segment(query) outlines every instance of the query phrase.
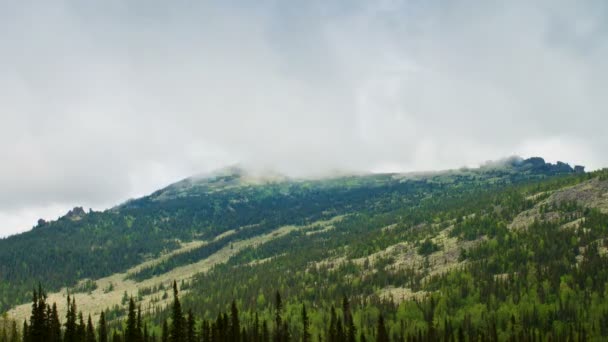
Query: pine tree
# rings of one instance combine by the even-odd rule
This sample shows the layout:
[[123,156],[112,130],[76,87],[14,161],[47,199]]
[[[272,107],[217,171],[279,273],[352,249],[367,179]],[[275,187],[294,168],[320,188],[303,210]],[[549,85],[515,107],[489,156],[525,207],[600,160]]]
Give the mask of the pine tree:
[[176,280],[173,284],[174,296],[174,300],[172,314],[172,318],[170,336],[170,342],[184,342],[184,319],[182,311],[180,302],[178,296],[178,290]]
[[[303,327],[302,338],[302,342],[309,342],[311,337],[310,334],[309,330],[310,324],[309,318],[307,313],[305,304],[302,304],[302,311],[301,315]],[[257,315],[256,318],[257,320]]]
[[342,304],[343,306],[343,315],[345,335],[345,340],[348,342],[356,342],[356,329],[352,315],[348,298],[344,295]]
[[143,327],[143,331],[142,340],[144,342],[149,342],[150,338],[149,334],[148,329],[147,323],[144,323]]
[[16,321],[12,321],[10,337],[10,342],[19,342],[20,338],[19,333],[17,327],[17,323]]
[[161,341],[164,342],[169,342],[169,330],[168,325],[166,320],[163,321],[161,336]]
[[41,285],[39,284],[37,292],[34,288],[33,295],[33,299],[32,310],[30,320],[30,332],[29,332],[31,341],[35,342],[40,341],[48,341],[47,335],[48,336],[49,329],[47,329],[47,313],[46,296],[43,291]]
[[67,302],[67,308],[65,328],[64,338],[64,342],[79,342],[77,339],[77,321],[76,304],[75,297],[72,301],[68,293]]
[[389,342],[389,339],[387,331],[385,326],[384,319],[383,315],[381,313],[378,320],[377,328],[376,339],[377,342]]
[[143,341],[142,322],[141,307],[142,306],[138,305],[137,314],[136,327],[137,341],[139,342]]
[[100,315],[99,324],[98,322],[99,328],[98,326],[99,331],[98,332],[99,342],[108,342],[107,328],[106,323],[105,317],[105,313],[102,311]]
[[270,340],[270,335],[267,322],[268,321],[264,320],[262,326],[262,341],[265,342],[269,342]]
[[31,340],[29,332],[29,327],[26,320],[24,320],[22,332],[22,341],[25,342],[31,342]]
[[240,342],[240,326],[238,310],[236,303],[233,299],[231,306],[231,315],[230,336],[230,341],[233,342]]
[[62,342],[61,329],[61,323],[59,319],[56,303],[54,302],[50,312],[49,319],[49,342]]
[[259,319],[257,311],[256,311],[253,325],[251,333],[250,332],[252,342],[259,342],[260,340],[260,334]]
[[132,296],[129,300],[128,314],[127,317],[126,328],[124,334],[124,338],[125,342],[138,342],[137,323],[137,318],[135,310],[135,304]]
[[187,342],[197,342],[196,329],[196,321],[194,316],[191,310],[190,309],[187,316],[186,333]]
[[282,314],[282,300],[279,292],[277,290],[275,297],[275,325],[274,338],[274,342],[283,342],[283,334],[284,336],[282,329],[283,328],[282,319],[281,312]]
[[211,332],[210,328],[209,323],[207,320],[203,320],[201,328],[201,342],[211,342]]
[[112,338],[112,342],[121,342],[122,340],[122,339],[119,333],[117,332],[119,331],[113,330]]
[[338,341],[337,322],[337,318],[335,308],[336,307],[332,306],[330,312],[330,323],[326,338],[327,342],[336,342]]
[[78,317],[77,336],[77,341],[81,342],[86,340],[86,324],[85,324],[82,312],[79,312]]
[[89,313],[88,320],[86,330],[86,342],[96,342],[95,332],[92,321],[91,315]]

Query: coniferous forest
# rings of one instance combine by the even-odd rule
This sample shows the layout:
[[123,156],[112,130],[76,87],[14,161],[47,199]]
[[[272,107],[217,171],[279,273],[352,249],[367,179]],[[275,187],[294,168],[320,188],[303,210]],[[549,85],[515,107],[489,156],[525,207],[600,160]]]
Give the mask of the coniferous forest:
[[[143,281],[216,254],[250,238],[271,233],[281,226],[295,227],[276,237],[236,249],[230,258],[187,279],[160,287],[126,295],[121,306],[84,313],[73,296],[65,296],[65,314],[59,314],[58,303],[48,301],[47,291],[54,291],[63,283],[60,277],[48,282],[33,270],[48,265],[41,260],[27,264],[32,273],[22,274],[17,282],[6,276],[3,281],[6,307],[25,300],[5,295],[11,291],[30,298],[31,315],[21,322],[5,314],[0,321],[0,341],[427,341],[599,341],[608,340],[608,207],[604,207],[603,189],[607,189],[608,171],[586,173],[529,159],[505,166],[411,178],[380,177],[341,179],[321,183],[281,184],[215,192],[182,183],[105,213],[78,213],[79,219],[62,218],[57,222],[43,223],[26,238],[36,241],[36,230],[52,239],[54,231],[95,231],[104,219],[122,220],[126,227],[112,232],[125,235],[123,239],[110,239],[121,247],[136,246],[140,251],[171,250],[175,240],[160,238],[151,245],[144,245],[143,232],[147,224],[160,236],[180,235],[186,240],[220,236],[210,242],[129,273],[128,281]],[[84,271],[91,280],[84,291],[93,291],[96,278],[136,262],[143,254],[130,261],[130,251],[125,253],[118,265]],[[14,263],[2,264],[8,272],[18,272],[19,252],[5,249],[0,255]],[[88,257],[93,264],[110,265],[119,254],[97,254]],[[83,274],[65,275],[65,285]],[[166,301],[148,301],[146,296],[168,297]],[[74,265],[81,262],[74,253],[67,260]],[[219,235],[231,227],[242,227],[229,234]],[[331,225],[318,223],[338,215]],[[103,234],[90,241],[98,247]],[[154,214],[165,219],[153,221]]]

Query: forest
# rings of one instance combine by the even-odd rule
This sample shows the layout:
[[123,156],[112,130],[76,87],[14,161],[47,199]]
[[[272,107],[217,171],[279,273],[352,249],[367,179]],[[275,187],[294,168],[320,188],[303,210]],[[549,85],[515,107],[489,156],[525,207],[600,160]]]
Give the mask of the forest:
[[[93,321],[89,313],[79,312],[76,301],[68,298],[68,314],[59,318],[55,305],[48,303],[43,288],[33,283],[34,278],[23,278],[23,293],[33,303],[30,319],[18,323],[5,316],[0,327],[0,342],[9,341],[602,341],[608,338],[608,213],[602,208],[560,194],[565,191],[583,197],[572,189],[585,189],[608,181],[608,170],[585,173],[519,165],[515,167],[460,172],[404,181],[384,176],[367,179],[342,179],[320,184],[282,184],[238,191],[254,193],[267,210],[256,213],[252,201],[247,202],[249,218],[226,215],[224,229],[218,215],[216,224],[202,223],[195,232],[215,236],[229,227],[251,225],[212,243],[176,255],[130,276],[139,281],[212,254],[224,245],[270,231],[286,223],[308,223],[307,229],[297,229],[261,244],[241,249],[230,259],[181,283],[145,290],[164,298],[173,292],[173,301],[167,305],[142,301],[136,294],[126,295],[122,308],[108,307]],[[97,216],[121,217],[134,228],[140,220],[163,212],[179,222],[203,222],[197,213],[209,199],[206,191],[190,190],[189,195],[159,202],[158,196],[165,197],[178,192],[175,188],[127,203],[120,211],[87,214],[82,220],[59,219],[70,226]],[[329,226],[314,224],[318,219],[342,215]],[[40,276],[34,279],[50,289],[57,287]],[[178,210],[188,204],[198,210]],[[514,222],[525,222],[523,228],[514,227]],[[192,230],[180,233],[192,238]],[[306,205],[313,198],[316,204]]]

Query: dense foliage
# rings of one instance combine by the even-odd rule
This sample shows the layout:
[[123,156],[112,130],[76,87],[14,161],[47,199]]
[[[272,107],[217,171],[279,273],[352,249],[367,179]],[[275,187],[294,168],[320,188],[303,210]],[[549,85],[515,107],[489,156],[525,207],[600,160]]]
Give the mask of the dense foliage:
[[[181,285],[189,290],[180,300],[176,283],[172,306],[151,306],[138,312],[138,298],[126,298],[124,308],[104,312],[109,340],[146,341],[157,339],[163,341],[407,341],[608,340],[608,214],[573,200],[558,201],[550,197],[555,191],[592,181],[606,181],[608,172],[576,173],[564,164],[550,166],[533,159],[500,166],[405,178],[388,175],[343,178],[321,181],[282,182],[259,185],[237,185],[234,177],[222,178],[223,185],[186,181],[107,212],[83,214],[76,220],[69,216],[34,230],[31,235],[51,232],[62,224],[85,231],[91,229],[89,220],[124,220],[124,241],[113,238],[121,247],[136,235],[142,221],[150,225],[152,243],[140,240],[139,252],[106,270],[88,270],[66,278],[71,281],[85,277],[96,277],[127,268],[143,258],[174,248],[176,238],[184,241],[203,238],[210,242],[185,253],[177,254],[131,275],[134,280],[146,279],[207,257],[234,242],[267,233],[287,224],[306,225],[307,229],[296,229],[264,243],[242,249],[226,262]],[[4,296],[23,285],[22,293],[31,296],[31,281],[45,278],[34,272],[17,282],[4,279]],[[75,308],[66,320],[77,322],[74,330],[86,338],[87,324],[77,318]],[[522,229],[510,226],[521,215],[531,217]],[[127,253],[91,261],[95,265],[131,255]],[[313,222],[338,216],[329,226]],[[32,313],[28,334],[37,326]],[[144,289],[149,294],[166,290],[156,288]],[[60,333],[69,337],[67,322]],[[53,309],[46,306],[46,317],[52,317]],[[9,324],[1,338],[11,336]],[[232,228],[234,233],[213,239]],[[47,264],[37,260],[36,268]]]

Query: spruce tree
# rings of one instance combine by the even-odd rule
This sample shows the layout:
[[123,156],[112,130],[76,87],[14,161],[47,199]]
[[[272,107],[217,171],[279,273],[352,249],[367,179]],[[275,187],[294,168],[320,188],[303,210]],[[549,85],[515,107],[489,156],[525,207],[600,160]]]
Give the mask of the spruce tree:
[[377,325],[376,340],[378,342],[389,342],[389,338],[388,335],[385,325],[384,318],[382,314],[380,314]]
[[256,311],[253,325],[251,333],[251,338],[252,342],[259,342],[260,340],[260,334],[259,319],[257,311]]
[[137,341],[141,342],[142,341],[143,341],[142,322],[141,307],[139,304],[138,306],[137,312],[136,327]]
[[190,309],[187,316],[186,333],[187,342],[198,342],[197,340],[196,327],[196,321],[194,316],[191,310]]
[[240,342],[240,326],[238,310],[236,303],[233,299],[231,306],[231,316],[230,337],[230,341],[233,342]]
[[64,338],[64,342],[79,342],[77,339],[77,319],[76,306],[75,297],[72,301],[68,293],[67,302],[67,308],[65,328]]
[[211,342],[211,332],[210,328],[209,323],[207,320],[203,320],[202,324],[201,325],[201,342]]
[[88,342],[96,342],[95,332],[92,321],[91,315],[89,313],[88,320],[86,330],[86,336],[85,341]]
[[337,317],[336,313],[335,308],[336,307],[332,306],[330,312],[330,323],[326,338],[327,342],[336,342],[338,341],[337,322]]
[[344,323],[343,324],[345,332],[345,340],[348,342],[356,342],[356,329],[352,315],[348,298],[344,295],[342,304],[343,308],[343,319]]
[[166,320],[163,321],[161,336],[161,341],[164,342],[169,342],[170,337],[169,336],[169,330],[168,325]]
[[62,342],[61,329],[61,323],[59,319],[56,303],[54,302],[50,312],[49,319],[49,330],[50,328],[49,337],[49,342]]
[[303,328],[302,337],[302,342],[309,342],[310,340],[310,334],[309,330],[310,324],[309,318],[306,309],[305,304],[302,304],[302,314],[301,312]]
[[10,342],[19,342],[20,338],[19,332],[17,328],[17,323],[16,321],[12,321],[11,331],[10,336]]
[[147,323],[144,323],[143,327],[142,340],[144,342],[149,342],[150,338],[149,334],[148,329]]
[[22,332],[22,341],[25,342],[31,342],[31,340],[29,332],[29,327],[26,320],[24,320]]
[[137,318],[135,310],[135,304],[132,296],[129,300],[128,315],[127,314],[126,328],[124,334],[124,338],[125,342],[138,342],[137,325]]
[[170,336],[170,342],[184,342],[184,319],[182,311],[180,302],[178,296],[178,290],[176,280],[173,284],[174,296],[174,300],[172,314],[172,318]]
[[264,320],[262,326],[262,341],[265,342],[269,342],[270,340],[270,335],[267,322],[268,321]]
[[275,321],[274,342],[283,342],[283,334],[284,336],[282,329],[283,329],[282,318],[281,313],[282,315],[282,300],[279,292],[277,290],[275,297]]
[[98,332],[99,342],[108,342],[107,326],[106,323],[105,317],[105,313],[102,311],[100,315],[98,326],[99,331]]
[[83,316],[82,312],[79,312],[78,316],[77,337],[77,341],[81,342],[86,340],[86,325]]

